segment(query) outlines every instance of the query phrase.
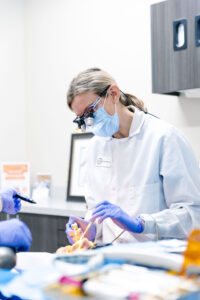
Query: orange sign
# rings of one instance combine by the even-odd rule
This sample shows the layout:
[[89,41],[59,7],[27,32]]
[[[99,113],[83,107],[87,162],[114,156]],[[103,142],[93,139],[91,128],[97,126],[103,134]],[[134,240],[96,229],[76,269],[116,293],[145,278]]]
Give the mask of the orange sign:
[[1,186],[2,188],[11,187],[16,188],[19,192],[28,196],[30,196],[30,167],[29,163],[24,162],[26,163],[2,163],[1,174]]

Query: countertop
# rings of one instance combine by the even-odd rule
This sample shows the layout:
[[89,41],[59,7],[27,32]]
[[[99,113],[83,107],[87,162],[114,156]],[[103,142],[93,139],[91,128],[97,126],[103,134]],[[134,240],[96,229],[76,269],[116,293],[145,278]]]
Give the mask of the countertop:
[[86,212],[86,204],[82,202],[77,202],[67,201],[63,199],[49,198],[51,199],[47,200],[37,201],[37,204],[31,204],[21,201],[22,205],[22,207],[20,213],[40,214],[47,215],[64,216],[68,216],[66,217],[73,215],[73,216],[84,217]]

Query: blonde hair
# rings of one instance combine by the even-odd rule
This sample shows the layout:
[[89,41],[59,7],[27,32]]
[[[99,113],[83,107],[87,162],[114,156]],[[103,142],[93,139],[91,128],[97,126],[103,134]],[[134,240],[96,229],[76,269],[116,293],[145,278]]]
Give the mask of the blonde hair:
[[[78,74],[72,81],[69,87],[67,94],[67,103],[70,109],[71,109],[71,105],[74,98],[78,95],[87,91],[91,91],[100,96],[104,92],[106,88],[113,84],[117,84],[115,80],[111,75],[104,71],[98,68],[90,68]],[[147,110],[144,105],[143,101],[131,94],[124,93],[120,90],[120,98],[119,100],[123,105],[127,107],[134,106],[138,108],[139,110],[144,111],[146,112]]]

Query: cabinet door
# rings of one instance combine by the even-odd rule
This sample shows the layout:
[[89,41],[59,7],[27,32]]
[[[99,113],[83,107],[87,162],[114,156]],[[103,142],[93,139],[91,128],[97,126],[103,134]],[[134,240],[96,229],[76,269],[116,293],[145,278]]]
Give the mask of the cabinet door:
[[66,223],[67,223],[69,218],[67,217],[58,217],[58,232],[57,230],[58,238],[58,248],[61,247],[68,245],[69,245],[69,244],[65,231]]
[[[200,86],[199,73],[200,75],[199,67],[200,53],[195,44],[195,28],[194,24],[195,20],[195,16],[198,12],[198,8],[200,4],[200,0],[170,0],[168,1],[162,2],[151,6],[151,22],[152,44],[152,89],[153,93],[174,93],[172,92],[188,89],[199,88]],[[186,48],[181,50],[175,51],[174,48],[174,30],[173,25],[174,21],[178,21],[181,20],[186,20],[186,31],[185,29],[187,43]]]
[[[169,16],[168,20],[169,24],[170,39],[170,55],[169,60],[170,72],[169,70],[170,75],[169,90],[173,91],[174,90],[180,90],[191,89],[196,87],[195,76],[195,57],[194,53],[195,49],[194,26],[194,20],[195,12],[194,5],[196,0],[170,0],[168,3],[168,8]],[[174,21],[179,20],[183,20],[181,19],[185,19],[187,23],[186,35],[187,41],[187,48],[182,50],[176,51],[173,50],[173,34],[172,25]]]
[[2,212],[0,212],[0,221],[3,221],[7,219],[7,214],[6,214]]
[[35,214],[26,214],[20,213],[19,216],[21,220],[25,222],[31,231],[32,235],[32,243],[31,247],[29,251],[38,252],[48,252],[52,253],[56,251],[58,247],[58,243],[57,224],[58,224],[56,216],[51,216]]
[[[196,46],[196,43],[195,45],[194,55],[195,65],[195,87],[196,85],[199,89],[200,87],[200,46]],[[200,0],[196,0],[195,2],[194,0],[194,15],[196,16],[200,16]],[[199,40],[200,25],[198,22],[198,33],[197,35]]]
[[151,37],[152,59],[152,93],[164,93],[169,91],[169,75],[170,71],[169,67],[170,47],[170,41],[168,21],[168,17],[167,2],[160,2],[162,3],[155,4],[151,6]]

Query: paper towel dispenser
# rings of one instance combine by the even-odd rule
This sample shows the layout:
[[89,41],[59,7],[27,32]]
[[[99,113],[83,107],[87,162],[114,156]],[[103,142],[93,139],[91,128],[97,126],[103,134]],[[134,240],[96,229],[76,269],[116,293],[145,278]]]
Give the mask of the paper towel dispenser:
[[185,96],[194,95],[190,97],[200,97],[200,0],[168,0],[151,5],[151,37],[152,59],[152,92],[154,93],[178,95],[183,92]]

